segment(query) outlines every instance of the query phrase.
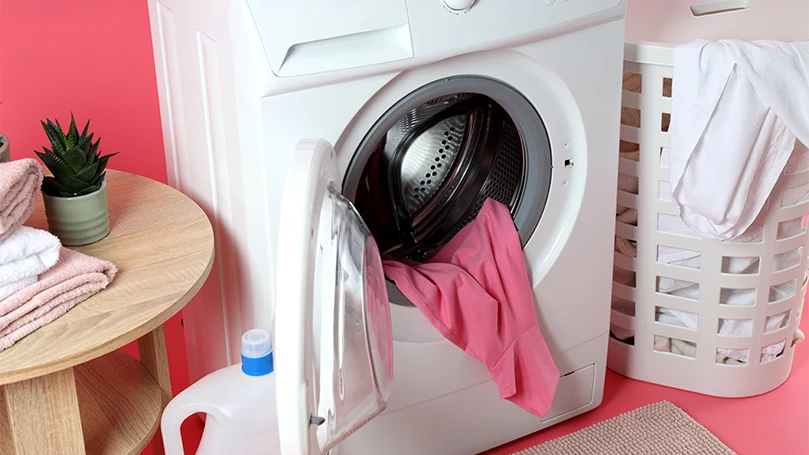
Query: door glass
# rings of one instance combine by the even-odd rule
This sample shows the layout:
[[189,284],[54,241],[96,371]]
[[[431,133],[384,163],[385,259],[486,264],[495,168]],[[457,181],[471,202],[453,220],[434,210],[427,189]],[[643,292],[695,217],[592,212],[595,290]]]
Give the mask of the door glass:
[[328,232],[319,232],[320,251],[334,251],[335,259],[319,261],[318,287],[334,291],[333,299],[324,295],[315,302],[319,305],[321,340],[320,345],[318,385],[318,417],[325,419],[318,429],[318,440],[322,453],[327,452],[369,420],[383,411],[391,390],[393,367],[392,335],[389,305],[380,255],[376,244],[367,227],[350,202],[330,185],[324,203],[324,212],[330,212],[332,221],[320,224]]

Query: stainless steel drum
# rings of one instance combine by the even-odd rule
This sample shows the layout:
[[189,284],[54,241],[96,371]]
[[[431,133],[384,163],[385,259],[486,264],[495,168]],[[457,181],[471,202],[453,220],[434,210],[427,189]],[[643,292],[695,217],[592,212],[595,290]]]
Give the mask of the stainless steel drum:
[[418,106],[399,119],[387,132],[364,170],[366,185],[358,189],[357,204],[360,211],[374,213],[369,223],[383,254],[398,259],[423,260],[430,252],[443,245],[475,217],[486,199],[492,198],[508,206],[513,213],[517,207],[524,187],[525,167],[525,153],[518,129],[506,111],[490,98],[482,95],[463,93],[440,97]]

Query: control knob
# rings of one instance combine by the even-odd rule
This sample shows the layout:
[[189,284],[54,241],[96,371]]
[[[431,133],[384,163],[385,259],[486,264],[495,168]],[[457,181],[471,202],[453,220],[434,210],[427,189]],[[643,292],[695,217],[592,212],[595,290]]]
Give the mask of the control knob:
[[443,0],[445,7],[451,11],[456,13],[465,12],[472,8],[477,0]]

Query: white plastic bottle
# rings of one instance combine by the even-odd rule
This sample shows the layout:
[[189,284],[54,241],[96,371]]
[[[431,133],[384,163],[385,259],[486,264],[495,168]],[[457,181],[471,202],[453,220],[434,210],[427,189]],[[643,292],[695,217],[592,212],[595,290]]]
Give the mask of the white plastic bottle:
[[185,419],[196,413],[208,414],[201,442],[196,455],[220,455],[227,454],[250,455],[280,455],[280,449],[275,401],[276,391],[276,380],[273,370],[272,344],[268,332],[261,330],[250,330],[243,335],[241,350],[242,362],[210,373],[172,399],[164,411],[161,422],[165,453],[169,455],[184,455],[180,426]]

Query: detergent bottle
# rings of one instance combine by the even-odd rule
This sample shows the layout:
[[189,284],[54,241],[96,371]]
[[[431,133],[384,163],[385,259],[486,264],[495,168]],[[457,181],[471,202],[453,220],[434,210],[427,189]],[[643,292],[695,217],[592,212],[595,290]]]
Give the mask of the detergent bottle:
[[273,372],[273,351],[269,334],[262,330],[249,330],[242,337],[241,356],[242,362],[210,373],[172,399],[164,411],[161,422],[165,453],[169,455],[184,455],[180,428],[183,421],[190,416],[199,413],[207,414],[202,439],[196,455],[218,455],[227,454],[250,455],[256,454],[277,455],[281,453],[278,437],[278,424],[275,401],[276,393],[276,378]]

